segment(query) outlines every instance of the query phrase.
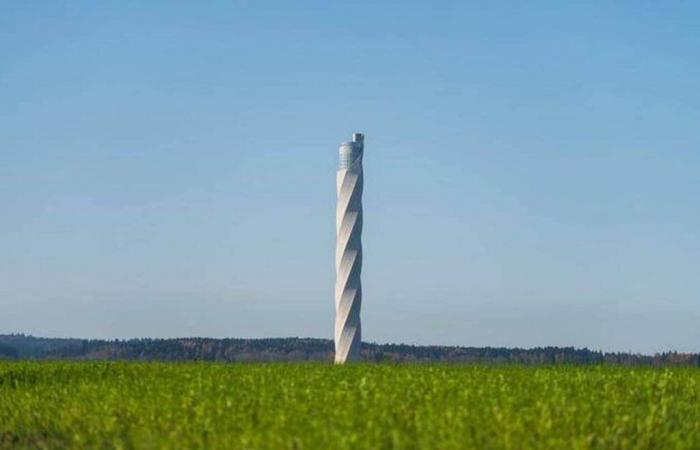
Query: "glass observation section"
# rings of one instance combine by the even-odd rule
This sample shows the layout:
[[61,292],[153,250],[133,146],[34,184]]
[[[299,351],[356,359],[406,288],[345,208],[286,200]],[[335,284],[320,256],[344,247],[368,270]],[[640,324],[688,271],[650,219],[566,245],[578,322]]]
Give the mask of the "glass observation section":
[[341,145],[339,151],[339,163],[338,170],[348,169],[353,163],[361,154],[361,144],[353,142],[349,142]]

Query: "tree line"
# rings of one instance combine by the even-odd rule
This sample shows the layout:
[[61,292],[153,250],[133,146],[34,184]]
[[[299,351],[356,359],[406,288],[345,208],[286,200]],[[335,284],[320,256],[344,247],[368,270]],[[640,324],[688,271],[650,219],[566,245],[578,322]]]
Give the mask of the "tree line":
[[[333,340],[310,338],[220,339],[195,337],[191,338],[108,340],[45,338],[21,334],[0,335],[0,358],[11,359],[58,359],[187,361],[192,360],[242,362],[303,361],[333,361]],[[652,355],[596,351],[585,348],[579,349],[572,347],[540,347],[527,349],[495,347],[423,346],[400,344],[362,343],[362,357],[364,361],[401,363],[408,362],[424,363],[435,362],[478,363],[516,363],[532,365],[551,364],[609,364],[651,366],[664,366],[677,365],[700,366],[700,353],[665,352]]]

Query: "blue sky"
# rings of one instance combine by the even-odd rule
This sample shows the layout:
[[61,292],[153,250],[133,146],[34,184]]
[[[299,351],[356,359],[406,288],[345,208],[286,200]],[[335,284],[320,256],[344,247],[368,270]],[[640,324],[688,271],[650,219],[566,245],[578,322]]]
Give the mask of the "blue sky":
[[576,345],[597,349],[648,352],[667,350],[700,351],[700,210],[700,56],[700,7],[694,2],[249,2],[0,2],[0,331],[77,337],[268,336],[333,336],[335,173],[338,144],[356,130],[366,133],[363,338],[380,342],[507,346]]

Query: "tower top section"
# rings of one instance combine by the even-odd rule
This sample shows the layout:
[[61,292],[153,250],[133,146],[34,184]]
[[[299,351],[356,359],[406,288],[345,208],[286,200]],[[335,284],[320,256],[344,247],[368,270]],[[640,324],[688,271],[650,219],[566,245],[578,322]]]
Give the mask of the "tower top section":
[[339,165],[338,170],[350,169],[354,162],[362,156],[364,144],[364,135],[361,133],[352,133],[352,141],[341,143],[339,150]]

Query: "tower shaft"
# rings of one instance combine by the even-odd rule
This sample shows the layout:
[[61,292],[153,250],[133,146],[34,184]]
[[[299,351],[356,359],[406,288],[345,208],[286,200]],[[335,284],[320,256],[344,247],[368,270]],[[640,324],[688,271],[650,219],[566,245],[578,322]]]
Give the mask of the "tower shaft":
[[354,133],[352,141],[341,144],[339,151],[340,155],[340,164],[337,172],[336,249],[336,271],[335,304],[336,312],[334,340],[335,344],[335,363],[343,363],[349,360],[356,360],[360,358],[361,338],[360,314],[362,295],[361,280],[362,258],[362,245],[361,241],[362,225],[362,208],[363,174],[362,160],[364,148],[364,138],[362,134]]

